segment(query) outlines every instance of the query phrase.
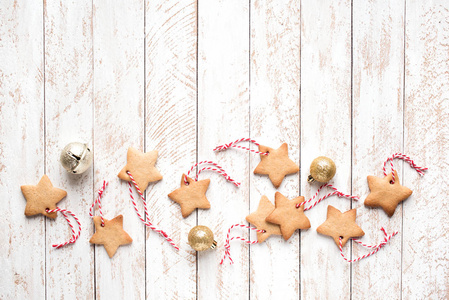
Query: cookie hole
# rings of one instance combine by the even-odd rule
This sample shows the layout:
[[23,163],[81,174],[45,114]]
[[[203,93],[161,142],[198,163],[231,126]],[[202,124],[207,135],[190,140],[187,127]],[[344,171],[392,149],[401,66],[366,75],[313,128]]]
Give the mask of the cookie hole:
[[271,153],[268,151],[265,152],[267,156],[268,155]]
[[343,239],[343,236],[339,236],[339,239]]
[[188,186],[189,186],[190,183],[189,182],[185,182],[185,185]]
[[392,181],[390,181],[390,184],[394,184],[394,182]]
[[267,231],[266,230],[262,230],[262,233],[266,233]]
[[103,223],[102,222],[101,227],[105,227],[105,224]]
[[50,209],[48,208],[47,208],[44,210],[48,213]]

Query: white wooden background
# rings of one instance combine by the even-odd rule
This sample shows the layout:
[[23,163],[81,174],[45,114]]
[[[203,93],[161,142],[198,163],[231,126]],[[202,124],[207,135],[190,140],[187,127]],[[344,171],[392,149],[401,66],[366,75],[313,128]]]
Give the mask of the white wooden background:
[[[449,2],[408,0],[299,1],[233,0],[18,1],[0,0],[0,10],[0,288],[0,299],[327,299],[449,299],[449,214],[447,193],[449,189]],[[381,166],[386,157],[397,151],[405,152],[430,171],[422,178],[405,164],[396,162],[402,182],[415,192],[389,219],[383,211],[333,197],[307,213],[313,228],[295,234],[287,243],[275,236],[262,245],[247,246],[234,241],[230,249],[236,264],[219,266],[226,230],[231,224],[244,222],[245,215],[255,210],[263,193],[273,201],[275,189],[266,177],[255,176],[252,172],[259,160],[257,156],[233,149],[219,154],[210,151],[217,145],[247,136],[274,148],[287,141],[291,158],[301,165],[300,173],[286,178],[279,189],[287,197],[311,196],[318,186],[306,183],[310,161],[321,154],[333,158],[337,165],[336,186],[343,191],[360,195],[363,200],[368,193],[366,175],[381,175]],[[182,246],[178,254],[160,236],[144,228],[130,204],[126,185],[115,176],[125,163],[128,146],[146,150],[159,149],[158,167],[165,179],[147,188],[151,218]],[[343,261],[332,239],[318,235],[315,229],[325,220],[328,203],[344,210],[358,206],[358,222],[366,233],[364,242],[380,241],[382,225],[389,231],[397,230],[401,233],[376,255],[352,265]],[[59,204],[76,212],[83,224],[83,232],[77,243],[55,251],[50,244],[67,239],[70,233],[64,219],[26,218],[24,214],[25,201],[19,187],[24,184],[36,184],[44,172],[69,195]],[[168,199],[167,194],[178,186],[181,174],[197,161],[207,158],[221,163],[231,175],[243,183],[239,189],[211,172],[200,176],[213,178],[208,193],[212,208],[182,219],[178,205]],[[104,178],[110,181],[103,203],[106,218],[123,213],[125,230],[133,237],[133,244],[120,248],[111,260],[103,249],[88,243],[94,227],[87,210]],[[86,141],[94,148],[94,166],[82,176],[68,176],[57,161],[62,147],[70,141]],[[195,254],[186,244],[187,233],[194,224],[209,225],[219,243],[218,250]],[[355,257],[366,253],[357,244],[345,247],[346,254]]]

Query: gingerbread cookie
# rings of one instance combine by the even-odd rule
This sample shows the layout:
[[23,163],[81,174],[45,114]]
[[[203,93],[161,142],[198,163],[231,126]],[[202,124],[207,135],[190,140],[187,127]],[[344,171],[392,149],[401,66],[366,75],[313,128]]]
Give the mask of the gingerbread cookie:
[[305,216],[304,211],[304,204],[298,207],[297,206],[304,202],[304,197],[302,196],[297,197],[292,200],[287,199],[285,196],[278,192],[276,192],[275,197],[275,208],[273,212],[266,218],[266,221],[279,225],[282,235],[285,240],[288,240],[297,229],[307,229],[311,227],[309,219]]
[[27,202],[25,209],[25,216],[32,216],[37,214],[41,214],[53,219],[56,218],[57,212],[49,213],[45,210],[52,210],[56,208],[56,204],[64,198],[67,194],[67,192],[61,189],[53,187],[51,182],[47,175],[43,175],[38,184],[36,185],[25,185],[21,186],[21,190]]
[[181,180],[180,188],[177,189],[168,195],[168,197],[181,206],[181,213],[184,218],[188,217],[196,208],[206,209],[210,209],[210,203],[206,197],[206,192],[210,183],[210,179],[208,179],[197,181],[183,174]]
[[340,236],[342,239],[342,248],[350,238],[356,237],[360,237],[364,235],[364,231],[355,223],[356,215],[356,209],[352,209],[343,213],[334,207],[329,204],[328,208],[326,221],[317,228],[317,232],[321,234],[329,236],[333,238],[338,247],[340,246]]
[[127,163],[125,167],[119,172],[118,177],[123,180],[127,181],[131,181],[131,179],[127,173],[128,170],[134,178],[138,186],[142,192],[146,189],[149,183],[161,180],[162,176],[159,172],[155,167],[155,165],[158,155],[158,151],[156,150],[144,153],[132,147],[129,147],[127,155]]
[[268,155],[260,154],[261,161],[254,170],[254,174],[268,175],[271,181],[276,188],[278,188],[286,175],[297,173],[299,171],[299,167],[288,157],[288,147],[287,143],[283,143],[278,149],[273,149],[267,146],[259,145],[259,151],[264,153],[268,153]]
[[266,196],[262,196],[257,210],[246,217],[247,222],[253,224],[258,230],[262,230],[265,232],[257,232],[258,243],[264,242],[270,235],[281,235],[281,231],[279,225],[267,222],[266,220],[267,216],[271,214],[275,208],[275,207]]
[[400,186],[398,175],[396,171],[394,171],[395,181],[392,185],[391,182],[393,178],[392,174],[390,172],[386,177],[382,178],[371,176],[367,177],[370,193],[365,200],[364,205],[372,207],[381,207],[387,214],[390,218],[393,215],[398,204],[407,199],[412,193],[410,189],[401,185]]
[[103,245],[108,254],[111,259],[116,252],[119,246],[129,244],[132,242],[132,238],[123,230],[123,215],[119,215],[111,220],[104,219],[104,227],[102,224],[101,217],[97,216],[94,217],[95,231],[89,242],[93,244]]

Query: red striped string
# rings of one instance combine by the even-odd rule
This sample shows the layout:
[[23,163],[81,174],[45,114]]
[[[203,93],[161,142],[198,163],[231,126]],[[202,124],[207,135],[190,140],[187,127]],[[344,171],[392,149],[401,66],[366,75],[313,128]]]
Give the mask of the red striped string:
[[339,197],[344,197],[349,199],[358,200],[359,200],[359,196],[355,196],[347,194],[345,194],[341,192],[331,184],[327,183],[319,187],[315,195],[308,200],[303,202],[296,205],[296,208],[300,208],[299,207],[308,203],[312,201],[317,197],[319,193],[323,188],[328,187],[334,190],[334,192],[329,193],[326,195],[320,198],[316,201],[309,207],[304,209],[304,211],[305,211],[309,210],[315,206],[323,200],[331,196],[336,195]]
[[128,182],[129,186],[129,193],[131,200],[131,201],[138,216],[143,223],[148,227],[154,231],[160,234],[177,250],[179,250],[179,248],[167,234],[163,230],[159,229],[152,224],[150,220],[148,211],[147,207],[147,203],[145,198],[142,192],[138,186],[134,178],[128,170],[127,173],[129,176],[135,188],[143,201],[146,220],[142,217],[138,210],[137,205],[134,199],[133,194],[132,186],[131,182]]
[[398,233],[397,231],[392,233],[391,235],[388,235],[384,228],[382,227],[381,229],[385,236],[383,241],[376,245],[367,245],[356,239],[352,240],[364,247],[374,249],[374,251],[354,259],[350,260],[345,257],[342,250],[342,237],[340,237],[339,241],[339,245],[340,253],[344,260],[348,262],[356,262],[360,260],[368,257],[376,253],[384,246],[390,241],[390,239]]
[[410,166],[414,169],[422,176],[426,173],[423,173],[429,169],[427,168],[417,166],[413,160],[409,157],[401,153],[395,153],[384,162],[383,168],[383,172],[384,176],[387,176],[386,167],[386,166],[388,162],[390,163],[392,178],[391,183],[393,184],[395,181],[394,169],[393,160],[396,159],[401,159],[409,163]]
[[244,141],[247,141],[256,145],[257,146],[259,146],[259,142],[258,144],[256,141],[249,138],[242,138],[233,142],[215,147],[213,150],[214,151],[222,151],[227,149],[230,147],[238,148],[241,149],[245,150],[258,154],[264,155],[268,155],[270,153],[257,151],[249,148],[236,145],[237,144]]
[[230,241],[235,240],[240,240],[247,244],[254,244],[258,243],[258,240],[252,241],[243,237],[239,236],[237,236],[230,238],[230,231],[235,227],[239,227],[253,230],[260,233],[265,232],[265,230],[258,229],[247,225],[239,224],[233,224],[228,230],[225,245],[224,244],[225,251],[224,255],[220,262],[220,264],[224,264],[223,263],[226,258],[229,258],[230,262],[230,264],[234,264],[230,254]]
[[[60,212],[64,217],[69,225],[71,229],[72,235],[71,239],[65,242],[58,244],[54,244],[51,246],[58,249],[66,245],[75,243],[76,241],[79,237],[81,233],[81,224],[79,220],[76,215],[72,212],[68,210],[59,208],[60,207],[56,207],[56,208],[51,210],[47,209],[46,210],[47,213]],[[74,227],[71,222],[68,215],[66,214],[69,214],[74,218],[78,225],[78,231],[76,234]]]
[[[218,173],[224,177],[227,181],[231,182],[238,187],[240,186],[240,183],[231,178],[221,166],[212,161],[201,161],[201,162],[194,164],[191,168],[187,173],[187,177],[188,175],[190,178],[190,174],[197,166],[205,164],[209,164],[214,166],[217,168],[209,167],[205,167],[199,170],[198,171],[194,179],[196,181],[198,181],[198,177],[201,172],[205,170],[209,170],[214,171]],[[188,183],[185,177],[184,181],[187,186]]]
[[105,224],[104,221],[101,203],[101,198],[104,191],[108,183],[107,181],[103,181],[103,185],[98,191],[98,196],[91,206],[89,212],[90,217],[92,217],[94,216],[92,210],[93,210],[95,205],[98,204],[99,211],[101,220],[101,225],[103,228]]

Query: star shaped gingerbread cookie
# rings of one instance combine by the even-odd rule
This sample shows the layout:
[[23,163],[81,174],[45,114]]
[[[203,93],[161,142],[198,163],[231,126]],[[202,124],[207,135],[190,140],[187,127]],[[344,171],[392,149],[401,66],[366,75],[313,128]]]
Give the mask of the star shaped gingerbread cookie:
[[254,174],[268,175],[271,181],[276,188],[278,188],[286,175],[297,173],[299,169],[298,165],[291,160],[288,156],[288,143],[283,143],[278,149],[274,149],[266,146],[259,145],[259,151],[264,153],[268,153],[268,155],[260,154],[261,161],[254,170]]
[[127,173],[128,170],[134,178],[137,184],[143,193],[146,189],[149,183],[161,180],[162,176],[155,166],[157,159],[158,155],[158,151],[156,150],[144,153],[132,147],[129,147],[127,155],[127,163],[125,167],[119,172],[118,177],[123,180],[127,181],[131,181],[131,179]]
[[108,254],[111,259],[116,252],[119,246],[129,244],[132,242],[132,238],[123,230],[123,215],[119,215],[111,220],[104,219],[104,227],[102,226],[101,217],[97,216],[94,217],[95,233],[91,238],[89,242],[93,244],[103,245]]
[[25,209],[25,216],[32,216],[37,214],[41,214],[53,219],[56,218],[57,214],[56,212],[51,213],[47,213],[46,210],[51,210],[56,208],[56,204],[64,198],[67,194],[67,192],[61,189],[53,187],[52,183],[47,175],[43,175],[38,184],[36,185],[25,185],[21,186],[22,193],[27,201]]
[[364,203],[366,206],[375,207],[381,207],[387,214],[390,218],[393,215],[398,204],[407,199],[412,193],[410,189],[401,185],[400,186],[398,175],[396,171],[394,171],[395,178],[395,182],[391,184],[393,177],[390,172],[386,177],[382,178],[371,176],[367,177],[370,193],[365,200]]
[[[197,181],[183,174],[181,180],[180,188],[177,189],[169,194],[168,193],[168,197],[181,206],[181,213],[184,218],[188,217],[196,208],[205,209],[210,209],[210,203],[206,197],[206,192],[210,183],[210,179],[208,179]],[[187,185],[185,182],[186,179]]]
[[304,204],[298,207],[296,206],[304,202],[304,197],[300,196],[291,200],[287,199],[285,196],[278,192],[276,192],[275,197],[275,208],[273,212],[266,218],[266,221],[279,225],[282,235],[285,240],[288,240],[297,229],[307,229],[311,227],[309,219],[305,216],[304,211]]
[[275,208],[275,207],[266,196],[262,196],[258,206],[257,210],[246,217],[247,222],[253,224],[258,230],[262,230],[265,232],[258,232],[257,234],[258,242],[261,243],[265,241],[270,235],[281,235],[281,230],[279,225],[267,222],[266,220],[267,216],[271,214]]
[[341,236],[342,240],[342,246],[344,246],[349,239],[355,237],[360,237],[364,235],[364,231],[355,223],[356,217],[356,209],[352,209],[343,213],[342,212],[329,204],[328,208],[326,221],[317,228],[318,233],[332,237],[339,248],[340,242],[339,242]]

